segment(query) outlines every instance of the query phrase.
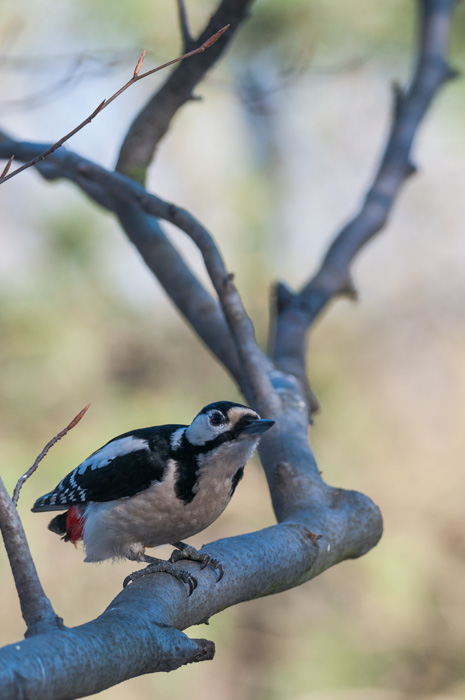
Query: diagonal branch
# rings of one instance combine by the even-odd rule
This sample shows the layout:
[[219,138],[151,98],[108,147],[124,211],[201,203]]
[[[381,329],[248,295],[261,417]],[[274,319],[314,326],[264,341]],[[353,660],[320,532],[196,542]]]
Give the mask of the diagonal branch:
[[[233,281],[233,275],[228,272],[221,255],[211,235],[190,213],[183,209],[170,204],[171,222],[183,231],[192,239],[199,249],[203,257],[206,268],[217,294],[234,339],[237,351],[245,374],[246,384],[241,387],[251,404],[257,407],[263,415],[270,416],[274,415],[280,406],[268,375],[271,368],[271,364],[259,347],[256,342],[252,323],[246,312],[237,289]],[[251,392],[247,391],[250,386]]]
[[331,244],[318,271],[296,295],[283,285],[277,285],[277,314],[274,345],[274,357],[279,366],[303,375],[307,331],[319,314],[336,295],[346,294],[353,297],[355,293],[350,273],[351,266],[358,253],[386,224],[398,193],[408,176],[416,171],[409,157],[419,127],[428,109],[441,86],[457,74],[447,64],[446,58],[450,35],[452,13],[457,0],[417,0],[420,14],[420,23],[418,57],[410,86],[405,92],[397,87],[391,128],[380,166],[359,213],[344,227]]
[[[134,196],[128,196],[126,202],[119,194],[123,176],[101,169],[93,163],[63,149],[49,157],[48,161],[36,166],[44,178],[51,180],[65,178],[73,182],[102,207],[117,214],[126,233],[169,296],[206,345],[240,385],[244,384],[243,373],[229,328],[218,303],[204,288],[191,271],[181,256],[165,235],[158,221],[142,209]],[[14,149],[18,160],[29,160],[46,149],[47,145],[17,142],[0,130],[0,158]],[[98,178],[98,174],[106,173],[110,181],[115,178],[114,189],[108,189],[106,179]],[[92,166],[97,169],[97,175],[91,180],[87,174]],[[143,188],[136,185],[138,194],[145,193]],[[131,187],[137,183],[125,179]]]
[[164,84],[135,118],[129,129],[121,147],[116,169],[140,182],[144,182],[146,171],[152,160],[157,146],[168,130],[172,119],[179,108],[192,98],[194,89],[222,54],[247,15],[248,7],[252,4],[252,0],[222,0],[205,29],[195,42],[200,44],[226,24],[230,25],[228,32],[207,52],[193,58],[189,63],[181,64],[169,77]]
[[164,234],[158,220],[144,213],[139,207],[127,204],[113,198],[114,209],[127,236],[137,249],[147,266],[151,270],[170,298],[208,348],[226,368],[240,386],[244,383],[243,373],[230,331],[218,302],[205,289],[192,272],[176,249]]
[[[64,177],[74,181],[82,187],[85,181],[89,186],[88,192],[93,192],[96,184],[111,198],[112,205],[125,221],[127,231],[131,231],[132,239],[145,259],[151,259],[152,247],[147,245],[150,235],[155,233],[157,246],[162,241],[156,219],[169,221],[185,233],[195,242],[202,254],[207,270],[220,300],[223,311],[234,339],[235,350],[229,343],[228,354],[221,352],[221,360],[237,380],[249,401],[261,408],[262,412],[271,415],[276,408],[274,393],[267,375],[270,364],[256,344],[252,324],[246,313],[232,279],[210,234],[192,214],[147,192],[141,185],[123,175],[109,171],[73,153],[64,151],[50,155],[48,168],[42,171],[50,178]],[[182,291],[178,279],[172,277],[173,268],[164,266],[172,252],[167,244],[163,246],[164,261],[155,260],[157,276],[170,277],[170,296],[176,296],[178,305],[182,303],[184,313],[194,321],[193,326],[218,357],[219,350],[217,334],[220,330],[218,322],[214,328],[214,333],[205,334],[211,327],[203,317],[203,308],[207,300],[205,292],[183,263],[182,274],[190,292]],[[41,145],[15,143],[16,158],[20,159],[43,147]],[[0,157],[10,145],[0,133]],[[228,338],[223,327],[220,337],[223,349]],[[142,213],[154,218],[136,220],[136,212]],[[121,202],[131,206],[132,210],[124,207]],[[195,297],[189,296],[194,291]],[[238,365],[237,356],[241,359]],[[200,308],[197,302],[202,302]]]
[[40,583],[18,512],[7,492],[3,482],[0,476],[0,528],[9,560],[20,602],[22,615],[27,627],[26,636],[34,635],[50,631],[52,629],[62,629],[62,620],[55,613],[49,600],[46,596]]

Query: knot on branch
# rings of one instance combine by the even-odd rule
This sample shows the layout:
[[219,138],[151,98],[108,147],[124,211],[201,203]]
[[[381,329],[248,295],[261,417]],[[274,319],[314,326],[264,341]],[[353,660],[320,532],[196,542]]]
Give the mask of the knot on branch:
[[274,477],[273,488],[277,490],[281,490],[288,487],[293,480],[298,474],[298,470],[289,462],[279,462],[276,466],[274,473]]
[[[276,393],[280,399],[281,405],[283,411],[294,411],[306,417],[308,412],[308,406],[305,399],[300,378],[294,374],[275,369],[270,374],[270,380]],[[315,402],[312,403],[312,411],[318,403],[315,398]]]
[[292,528],[298,535],[301,539],[306,540],[312,543],[316,547],[318,552],[318,546],[317,541],[323,537],[323,534],[318,534],[312,531],[306,526],[300,523],[294,523],[290,522],[285,524],[287,528]]
[[417,173],[418,171],[418,167],[410,160],[408,160],[405,167],[405,177],[409,177]]

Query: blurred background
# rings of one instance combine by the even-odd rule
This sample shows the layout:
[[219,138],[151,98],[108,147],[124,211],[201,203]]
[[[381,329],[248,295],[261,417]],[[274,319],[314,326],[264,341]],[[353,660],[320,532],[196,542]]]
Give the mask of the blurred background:
[[[343,563],[298,589],[230,609],[189,633],[216,641],[215,661],[132,680],[100,694],[107,700],[171,698],[242,700],[451,700],[465,696],[465,532],[464,528],[465,386],[465,179],[464,82],[456,81],[442,90],[419,135],[413,154],[420,173],[404,187],[386,229],[358,258],[354,272],[360,303],[336,302],[313,332],[310,362],[312,385],[322,407],[310,434],[319,464],[329,484],[365,491],[382,509],[386,532],[377,548],[360,560]],[[87,402],[93,405],[81,423],[55,447],[22,491],[19,508],[44,588],[67,625],[78,625],[98,615],[118,592],[132,564],[83,565],[83,554],[47,531],[48,515],[31,515],[31,503],[103,442],[128,429],[166,422],[188,423],[203,404],[220,399],[241,400],[233,384],[178,316],[113,219],[66,182],[50,185],[31,170],[0,187],[0,470],[10,491],[44,446]],[[381,154],[391,109],[391,83],[408,78],[416,32],[414,1],[260,0],[223,60],[196,91],[204,99],[189,104],[178,115],[151,168],[148,188],[192,211],[214,234],[235,277],[262,343],[266,343],[270,284],[280,278],[297,288],[313,272],[332,237],[358,208]],[[175,2],[97,2],[62,3],[3,0],[0,18],[1,60],[0,77],[1,128],[26,141],[53,142],[66,133],[130,77],[142,49],[147,48],[146,70],[181,53]],[[164,76],[139,82],[68,144],[69,148],[112,168],[127,126]],[[258,529],[274,522],[267,486],[258,462],[251,463],[231,505],[217,523],[192,541],[195,547],[216,538]],[[1,644],[21,639],[24,626],[4,549],[0,549]],[[465,4],[458,5],[451,52],[453,66],[465,69]],[[213,0],[186,0],[194,34],[216,6]],[[205,281],[201,260],[191,243],[173,229],[173,239]]]

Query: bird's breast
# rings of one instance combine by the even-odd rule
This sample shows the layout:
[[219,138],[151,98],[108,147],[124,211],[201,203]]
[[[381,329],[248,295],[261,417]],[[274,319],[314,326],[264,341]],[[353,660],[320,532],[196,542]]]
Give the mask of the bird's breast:
[[253,446],[246,445],[244,449],[231,450],[229,445],[221,445],[214,455],[200,455],[197,461],[196,478],[192,488],[193,496],[189,502],[183,501],[176,495],[179,478],[182,474],[175,459],[169,460],[163,480],[154,482],[142,492],[129,498],[100,504],[91,504],[87,512],[86,530],[84,534],[84,540],[89,540],[94,532],[99,531],[101,539],[103,534],[108,543],[108,549],[124,551],[131,543],[140,543],[145,547],[162,545],[185,539],[203,530],[216,520],[226,507],[234,491],[234,483],[237,483],[237,472],[245,463],[253,450]]

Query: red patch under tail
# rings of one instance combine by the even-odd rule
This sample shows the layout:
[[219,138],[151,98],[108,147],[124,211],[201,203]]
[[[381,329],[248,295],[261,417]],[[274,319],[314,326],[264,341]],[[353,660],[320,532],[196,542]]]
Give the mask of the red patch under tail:
[[71,506],[67,512],[66,523],[66,539],[76,545],[76,542],[82,539],[85,520],[83,509],[79,506]]

